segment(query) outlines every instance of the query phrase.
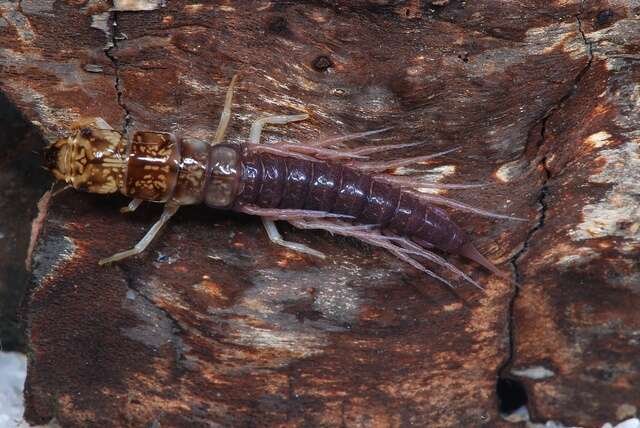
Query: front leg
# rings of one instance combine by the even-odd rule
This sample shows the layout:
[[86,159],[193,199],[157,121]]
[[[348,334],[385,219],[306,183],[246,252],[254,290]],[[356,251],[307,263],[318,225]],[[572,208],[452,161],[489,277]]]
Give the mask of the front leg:
[[121,260],[138,254],[144,251],[153,240],[161,229],[177,211],[180,205],[168,203],[164,206],[164,210],[159,220],[154,224],[140,241],[131,249],[117,253],[109,257],[98,261],[99,265],[103,265]]

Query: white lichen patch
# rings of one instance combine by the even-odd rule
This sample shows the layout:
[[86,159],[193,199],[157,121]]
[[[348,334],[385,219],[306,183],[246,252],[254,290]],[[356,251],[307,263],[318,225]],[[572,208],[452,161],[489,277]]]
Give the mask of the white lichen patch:
[[117,11],[151,11],[166,6],[166,0],[114,0],[112,10]]
[[517,369],[515,368],[511,370],[511,373],[516,376],[537,380],[549,378],[555,376],[554,372],[542,366],[533,366],[531,367]]
[[605,161],[605,165],[599,173],[590,177],[589,181],[593,183],[613,183],[613,187],[607,192],[601,201],[585,205],[582,210],[584,220],[568,233],[573,240],[581,240],[614,236],[626,238],[636,246],[640,241],[640,139],[635,139],[615,149],[604,150],[600,151],[600,158]]
[[599,148],[609,144],[612,142],[611,137],[612,137],[608,132],[604,131],[600,131],[589,136],[584,140],[584,144],[594,148]]

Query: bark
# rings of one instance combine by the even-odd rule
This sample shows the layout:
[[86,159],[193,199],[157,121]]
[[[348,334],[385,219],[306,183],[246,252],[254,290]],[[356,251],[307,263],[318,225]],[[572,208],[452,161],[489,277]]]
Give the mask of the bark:
[[257,219],[194,207],[183,209],[146,254],[111,267],[98,268],[97,260],[133,245],[161,212],[150,204],[125,217],[117,212],[125,199],[67,192],[54,197],[47,207],[33,259],[33,282],[26,311],[30,355],[27,388],[27,419],[39,423],[55,418],[64,426],[408,426],[500,426],[496,381],[499,376],[524,384],[533,420],[592,426],[624,417],[638,404],[639,298],[638,95],[640,11],[633,1],[473,1],[234,2],[193,4],[185,1],[33,1],[0,2],[0,87],[49,140],[62,134],[80,116],[98,116],[125,133],[137,128],[174,132],[186,139],[212,139],[229,80],[241,72],[228,142],[244,141],[252,121],[265,114],[311,113],[310,121],[266,129],[265,139],[304,140],[393,126],[384,143],[426,142],[402,156],[427,154],[461,146],[460,151],[417,168],[440,182],[496,182],[486,189],[448,192],[464,202],[529,219],[519,223],[452,213],[485,255],[516,276],[520,289],[460,259],[455,262],[488,288],[484,294],[467,285],[452,291],[377,249],[322,233],[283,228],[287,239],[303,242],[331,256],[323,262],[270,245]]

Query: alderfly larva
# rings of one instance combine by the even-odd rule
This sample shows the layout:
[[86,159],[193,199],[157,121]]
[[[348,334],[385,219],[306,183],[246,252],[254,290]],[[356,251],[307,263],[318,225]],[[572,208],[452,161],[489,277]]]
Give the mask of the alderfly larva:
[[[283,124],[306,119],[308,114],[263,117],[252,124],[248,144],[224,144],[223,140],[230,116],[235,76],[229,87],[219,125],[212,142],[181,141],[169,132],[136,131],[130,141],[121,133],[114,130],[100,118],[75,125],[70,136],[52,143],[45,152],[45,162],[56,178],[79,190],[103,194],[119,192],[134,199],[122,212],[132,212],[144,201],[164,203],[164,210],[160,218],[134,247],[101,260],[101,265],[121,260],[143,252],[180,206],[204,203],[210,207],[231,210],[260,216],[270,240],[289,249],[319,257],[323,254],[302,244],[284,240],[276,228],[275,220],[284,220],[302,229],[321,229],[354,238],[385,249],[416,268],[448,284],[446,280],[425,267],[420,260],[426,260],[441,266],[479,287],[476,282],[431,249],[461,255],[478,263],[498,275],[505,276],[477,250],[463,230],[451,220],[445,211],[434,205],[443,205],[496,218],[514,218],[484,211],[443,197],[415,192],[417,181],[384,173],[400,166],[433,158],[451,151],[406,159],[374,162],[366,160],[370,154],[412,146],[404,144],[348,149],[341,145],[344,141],[374,134],[386,129],[353,134],[310,144],[260,144],[261,131],[265,124]],[[433,183],[432,187],[448,187]]]

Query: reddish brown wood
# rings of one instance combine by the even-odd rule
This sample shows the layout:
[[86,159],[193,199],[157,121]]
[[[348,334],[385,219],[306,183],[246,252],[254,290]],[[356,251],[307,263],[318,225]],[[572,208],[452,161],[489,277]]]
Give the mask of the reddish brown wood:
[[[459,259],[457,263],[488,287],[484,294],[467,286],[453,291],[406,267],[382,251],[322,233],[285,230],[286,236],[332,255],[326,262],[303,257],[269,244],[256,219],[197,208],[183,210],[146,254],[113,267],[99,268],[96,260],[132,245],[160,212],[150,205],[127,217],[116,212],[125,200],[66,192],[52,200],[34,258],[36,268],[27,312],[31,352],[27,388],[27,418],[34,423],[56,418],[63,426],[197,426],[212,423],[224,426],[494,426],[500,423],[495,386],[499,374],[523,382],[529,394],[530,410],[536,422],[551,419],[592,427],[620,417],[620,405],[640,405],[632,387],[637,380],[637,294],[638,202],[633,185],[637,163],[637,108],[638,10],[621,2],[355,1],[338,5],[333,2],[230,2],[223,4],[143,1],[117,2],[115,13],[103,2],[23,2],[2,5],[0,86],[48,138],[60,134],[77,116],[101,116],[115,128],[175,132],[187,139],[212,138],[227,85],[234,73],[241,72],[229,142],[245,140],[251,121],[264,114],[312,113],[310,121],[268,129],[265,137],[303,140],[394,125],[389,143],[428,142],[413,155],[462,146],[461,152],[425,166],[438,178],[450,182],[494,181],[500,185],[456,194],[464,202],[529,218],[524,224],[453,214],[486,255],[506,269],[515,268],[521,290]],[[554,374],[534,381],[524,369],[541,366]],[[595,221],[608,226],[588,237]],[[125,3],[149,10],[123,11]],[[617,163],[626,173],[614,173]]]

